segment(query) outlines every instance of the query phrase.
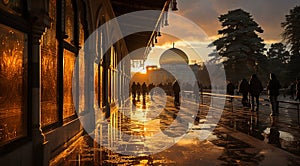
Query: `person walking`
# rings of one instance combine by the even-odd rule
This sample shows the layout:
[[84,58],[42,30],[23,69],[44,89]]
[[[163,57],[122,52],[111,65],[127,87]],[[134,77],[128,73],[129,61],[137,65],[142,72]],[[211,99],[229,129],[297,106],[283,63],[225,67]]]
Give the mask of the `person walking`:
[[178,106],[180,106],[179,96],[180,92],[180,87],[178,81],[175,81],[172,86],[174,94],[174,103],[175,107]]
[[249,85],[248,81],[244,78],[243,78],[239,85],[238,90],[239,93],[242,93],[242,105],[245,107],[249,106],[250,104],[248,101]]
[[296,81],[296,97],[295,101],[300,101],[300,78],[297,78]]
[[195,101],[198,105],[199,102],[199,97],[200,99],[199,95],[200,97],[199,93],[200,87],[198,81],[195,81],[194,87],[193,88],[193,92],[195,97]]
[[145,82],[143,82],[142,87],[142,95],[144,101],[146,98],[147,90],[147,86]]
[[136,87],[137,89],[137,101],[140,101],[141,90],[141,86],[139,82],[138,82]]
[[134,81],[131,87],[132,95],[132,100],[135,101],[136,97],[137,90],[137,86],[135,82]]
[[[261,91],[262,93],[263,87],[261,81],[259,80],[256,74],[253,74],[251,77],[249,87],[250,87],[249,91],[251,96],[251,103],[252,101],[251,107],[251,111],[257,111],[259,110],[259,98]],[[256,101],[256,110],[255,109],[254,100]]]
[[146,100],[147,90],[147,86],[145,82],[144,81],[141,87],[142,97],[142,101],[143,107],[141,108],[145,109],[146,107]]
[[150,96],[152,102],[153,100],[153,96],[155,92],[154,93],[155,89],[154,90],[155,86],[152,82],[148,87],[148,89]]
[[[230,81],[229,81],[227,85],[227,94],[233,96],[234,95],[234,91],[235,87],[233,83]],[[230,102],[232,102],[233,98],[234,97],[230,97]]]
[[295,89],[296,87],[295,86],[295,82],[294,81],[290,83],[292,84],[289,85],[290,99],[294,100]]
[[279,94],[279,90],[281,87],[280,83],[279,82],[274,73],[271,73],[270,75],[270,79],[268,83],[267,88],[269,96],[269,97],[271,104],[271,109],[272,111],[270,115],[273,116],[278,116],[279,112],[278,103],[277,99]]

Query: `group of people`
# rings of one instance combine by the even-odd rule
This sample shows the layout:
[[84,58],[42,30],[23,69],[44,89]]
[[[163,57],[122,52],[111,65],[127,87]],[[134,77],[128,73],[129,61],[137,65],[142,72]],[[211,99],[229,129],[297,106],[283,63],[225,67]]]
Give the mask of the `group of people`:
[[[256,74],[253,74],[249,82],[244,78],[240,83],[238,89],[238,93],[239,91],[242,95],[242,102],[243,106],[251,107],[251,111],[258,111],[259,109],[259,97],[262,91],[263,91],[263,87],[261,82],[259,79]],[[281,87],[281,85],[273,72],[272,74],[271,72],[269,81],[266,88],[267,89],[272,109],[271,117],[272,116],[276,116],[279,114],[278,107],[278,103],[277,99],[279,95],[279,90]],[[248,98],[248,94],[250,94],[251,98],[251,105]]]
[[[146,95],[150,93],[150,99],[153,100],[153,96],[155,92],[155,91],[153,88],[157,87],[152,83],[147,86],[145,82],[144,81],[142,85],[138,82],[133,82],[131,86],[132,100],[135,103],[137,100],[139,103],[141,94],[143,98],[143,102],[145,102],[146,96]],[[165,85],[161,84],[157,85],[159,87],[165,91],[166,91],[168,95],[174,94],[174,104],[175,106],[179,106],[180,104],[180,97],[179,99],[180,93],[180,87],[178,81],[174,81],[172,84],[168,85],[169,84]],[[168,93],[171,89],[172,92]],[[159,93],[161,92],[156,92]]]
[[135,101],[136,101],[137,98],[137,101],[140,101],[140,97],[142,93],[143,99],[146,95],[147,91],[147,87],[145,82],[141,85],[138,81],[138,83],[133,82],[131,87],[132,93],[132,100]]
[[[239,85],[238,91],[242,94],[242,102],[243,106],[249,106],[251,105],[251,111],[258,111],[259,109],[259,97],[262,91],[263,91],[263,87],[261,82],[257,76],[256,74],[253,74],[249,82],[244,78]],[[251,98],[251,104],[250,103],[248,99],[248,94],[250,94]],[[255,108],[255,104],[256,102],[256,106]]]
[[[149,89],[150,90],[155,87],[153,84],[149,84],[148,87],[144,81],[142,85],[138,82],[139,83],[133,82],[131,86],[132,99],[135,103],[135,101],[140,101],[140,97],[142,94],[143,100],[144,102],[146,98],[146,96],[149,92]],[[153,94],[150,94],[152,99],[152,96]],[[150,92],[151,93],[151,90]]]
[[[255,112],[259,112],[259,97],[264,88],[263,87],[262,83],[256,74],[253,74],[249,82],[244,78],[241,81],[238,87],[238,92],[242,94],[242,105],[246,107],[251,107],[251,111]],[[270,73],[270,78],[266,87],[271,105],[271,111],[272,109],[271,115],[276,117],[279,113],[278,108],[278,100],[279,92],[281,85],[274,73]],[[148,87],[144,81],[142,85],[138,82],[138,83],[133,82],[131,87],[132,95],[132,99],[135,103],[135,100],[140,101],[140,96],[143,95],[143,101],[145,101],[146,95],[150,92],[148,91],[152,89],[156,86],[152,83]],[[171,86],[173,91],[174,97],[174,106],[180,106],[180,98],[179,100],[180,92],[180,88],[179,84],[176,80]],[[296,100],[300,100],[300,80],[298,77],[295,84],[296,94]],[[233,83],[229,82],[227,85],[227,95],[234,95],[234,90],[235,88]],[[150,91],[151,101],[153,95],[153,91]],[[197,94],[199,93],[199,89],[198,91],[193,93]],[[247,97],[250,93],[250,99]],[[231,102],[233,98],[230,98]],[[170,90],[169,88],[166,89]],[[250,101],[251,98],[251,103]]]

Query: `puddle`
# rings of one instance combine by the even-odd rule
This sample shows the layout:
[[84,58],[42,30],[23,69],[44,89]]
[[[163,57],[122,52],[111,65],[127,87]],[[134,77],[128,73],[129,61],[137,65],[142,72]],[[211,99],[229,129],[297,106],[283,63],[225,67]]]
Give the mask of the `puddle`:
[[[294,136],[291,134],[287,132],[281,131],[279,131],[280,136],[279,134],[280,139],[282,139],[284,141],[295,141]],[[268,128],[264,130],[264,133],[267,135],[271,134],[270,133],[270,128]]]

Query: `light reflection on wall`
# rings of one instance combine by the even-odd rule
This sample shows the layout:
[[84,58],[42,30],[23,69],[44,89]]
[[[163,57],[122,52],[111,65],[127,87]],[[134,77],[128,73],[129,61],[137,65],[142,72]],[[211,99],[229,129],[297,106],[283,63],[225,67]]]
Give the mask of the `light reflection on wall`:
[[84,52],[82,49],[79,53],[79,58],[78,56],[79,64],[79,112],[81,112],[85,110],[85,81],[84,82],[85,78],[85,65],[84,56]]
[[63,84],[64,88],[63,93],[64,94],[63,99],[63,117],[64,119],[69,117],[75,115],[75,110],[73,101],[72,90],[72,84],[73,74],[75,62],[75,54],[65,49],[64,50],[64,62],[63,60],[64,66],[64,73],[63,71],[64,79]]
[[21,32],[1,24],[0,25],[0,145],[2,145],[21,137],[26,136],[27,132],[27,114],[25,106],[26,100],[25,94],[24,90],[27,89],[25,82],[27,75],[26,71],[27,45],[27,35]]
[[[84,95],[85,88],[84,83],[85,85],[84,79],[85,81],[85,64],[84,57],[85,55],[83,49],[81,49],[79,52],[78,58],[79,62],[79,95],[79,112],[84,111],[85,109],[85,98],[84,100],[85,93]],[[84,29],[82,23],[83,22],[80,18],[79,30],[80,32],[79,39],[79,43],[81,46],[82,47],[84,46]]]
[[94,100],[94,106],[96,109],[99,99],[99,91],[98,87],[99,89],[98,83],[99,85],[99,79],[98,79],[99,77],[98,64],[94,64],[94,73],[95,71],[94,75],[95,79],[94,77],[95,82],[94,80],[95,86],[94,84],[95,89]]
[[41,46],[41,87],[42,85],[41,92],[41,122],[42,126],[46,126],[58,122],[58,118],[57,97],[57,50],[56,29],[56,0],[50,0],[49,5],[49,15],[52,21],[50,28],[46,32],[42,39]]
[[73,43],[74,37],[74,11],[73,7],[72,2],[71,0],[66,0],[66,4],[65,17],[65,32],[68,37],[66,40],[67,41],[71,43]]

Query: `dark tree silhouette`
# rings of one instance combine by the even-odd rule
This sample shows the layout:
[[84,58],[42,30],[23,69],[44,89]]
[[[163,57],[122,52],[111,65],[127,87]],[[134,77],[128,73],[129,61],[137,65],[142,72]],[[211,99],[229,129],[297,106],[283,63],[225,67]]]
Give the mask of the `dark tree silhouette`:
[[287,77],[289,76],[288,64],[290,57],[290,53],[289,53],[283,43],[272,43],[267,53],[268,63],[268,71],[272,73],[276,73],[276,74],[283,84],[287,84],[289,83],[289,79],[292,79]]
[[291,45],[291,49],[292,55],[296,55],[299,56],[300,54],[300,6],[296,6],[295,8],[291,9],[289,14],[285,16],[286,20],[286,21],[281,23],[281,25],[284,29],[284,31],[282,34],[283,39],[287,42],[287,44]]
[[263,39],[259,37],[257,33],[263,33],[263,29],[255,22],[250,14],[241,9],[238,9],[227,12],[229,13],[222,15],[218,18],[222,25],[222,29],[218,31],[219,35],[223,36],[216,40],[212,43],[216,48],[218,54],[222,57],[227,76],[230,80],[236,81],[241,79],[246,76],[250,76],[254,72],[256,72],[258,68],[262,63],[266,63],[266,57],[263,53],[265,49],[264,46]]
[[297,6],[292,9],[291,9],[289,14],[285,16],[286,20],[286,21],[281,23],[281,25],[284,29],[282,36],[283,38],[286,42],[291,48],[291,57],[289,66],[290,74],[291,75],[295,77],[299,77],[300,75],[300,70],[299,66],[300,62],[300,6]]
[[290,56],[290,55],[285,46],[283,45],[285,44],[279,43],[272,43],[267,53],[267,56],[269,61],[278,62],[278,64],[284,64],[288,63]]

